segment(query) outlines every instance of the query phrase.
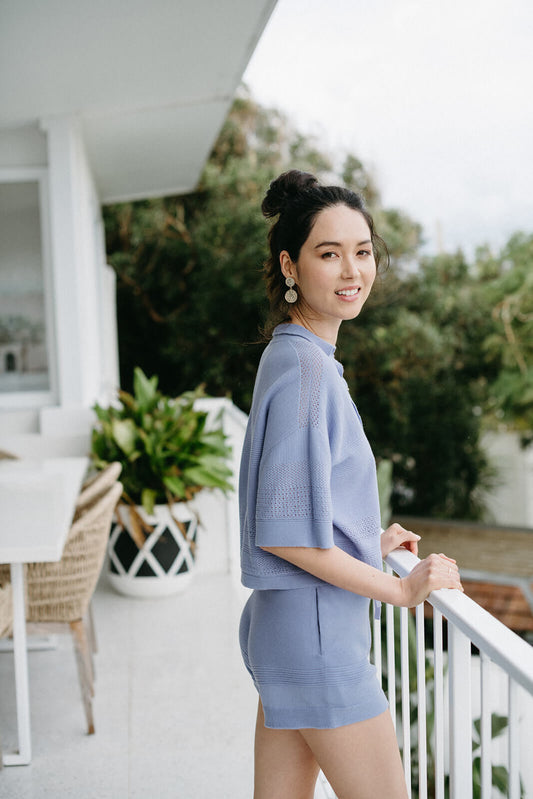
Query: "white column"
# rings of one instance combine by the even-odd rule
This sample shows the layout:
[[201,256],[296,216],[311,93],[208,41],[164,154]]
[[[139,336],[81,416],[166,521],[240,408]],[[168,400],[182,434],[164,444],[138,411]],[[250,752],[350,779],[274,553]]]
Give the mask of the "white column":
[[77,120],[62,117],[47,120],[43,125],[47,136],[49,160],[49,194],[50,244],[52,260],[53,302],[56,339],[58,391],[60,405],[72,405],[81,404],[83,381],[83,367],[81,355],[81,340],[80,317],[78,311],[80,305],[77,242],[77,220],[76,141],[78,134]]
[[106,370],[102,368],[102,320],[103,270],[105,266],[105,253],[102,240],[100,208],[85,148],[80,122],[75,116],[46,118],[41,124],[47,135],[49,168],[49,205],[54,315],[56,338],[59,406],[88,408],[99,397]]

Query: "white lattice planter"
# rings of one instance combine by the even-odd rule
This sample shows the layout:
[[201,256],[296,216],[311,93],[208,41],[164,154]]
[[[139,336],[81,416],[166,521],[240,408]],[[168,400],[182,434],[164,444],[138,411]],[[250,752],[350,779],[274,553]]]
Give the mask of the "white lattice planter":
[[[117,509],[117,514],[112,526],[108,545],[109,561],[109,579],[114,588],[122,594],[137,597],[156,597],[170,595],[184,590],[190,582],[195,564],[193,551],[196,543],[198,519],[185,503],[177,503],[170,508],[166,505],[156,505],[152,515],[148,515],[142,507],[137,506],[137,512],[147,524],[153,528],[142,547],[138,547],[129,531],[130,522],[130,509],[122,504]],[[182,523],[186,536],[184,536],[176,521]]]

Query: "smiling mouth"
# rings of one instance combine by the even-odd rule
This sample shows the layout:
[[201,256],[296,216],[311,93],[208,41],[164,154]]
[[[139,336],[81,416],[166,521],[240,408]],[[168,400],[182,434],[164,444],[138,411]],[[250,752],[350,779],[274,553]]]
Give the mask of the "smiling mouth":
[[354,296],[359,293],[360,289],[361,288],[357,288],[355,289],[351,289],[335,291],[336,295],[345,296]]

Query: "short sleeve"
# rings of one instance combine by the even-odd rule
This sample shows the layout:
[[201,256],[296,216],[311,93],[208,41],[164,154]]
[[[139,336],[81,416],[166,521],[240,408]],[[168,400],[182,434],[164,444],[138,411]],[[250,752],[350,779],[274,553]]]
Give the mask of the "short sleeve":
[[265,445],[259,466],[256,512],[256,545],[261,546],[288,546],[329,548],[334,546],[331,492],[331,458],[326,411],[323,354],[303,340],[300,346],[296,345],[298,353],[298,365],[293,379],[286,382],[283,390],[273,396],[270,403],[265,434]]

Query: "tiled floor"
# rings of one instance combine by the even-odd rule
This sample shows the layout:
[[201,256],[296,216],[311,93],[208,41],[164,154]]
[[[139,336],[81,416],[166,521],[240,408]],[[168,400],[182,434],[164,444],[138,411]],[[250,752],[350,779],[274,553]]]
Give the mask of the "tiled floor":
[[[95,706],[96,735],[85,736],[85,725],[70,639],[61,635],[55,649],[29,653],[33,755],[31,766],[5,768],[0,773],[0,799],[39,799],[43,797],[89,799],[249,799],[252,794],[252,755],[256,694],[241,661],[236,632],[243,598],[227,575],[198,574],[184,594],[156,600],[132,600],[116,594],[103,578],[96,593],[94,606],[99,648],[96,660],[97,676]],[[0,653],[0,725],[5,750],[14,744],[14,720],[12,654]]]

